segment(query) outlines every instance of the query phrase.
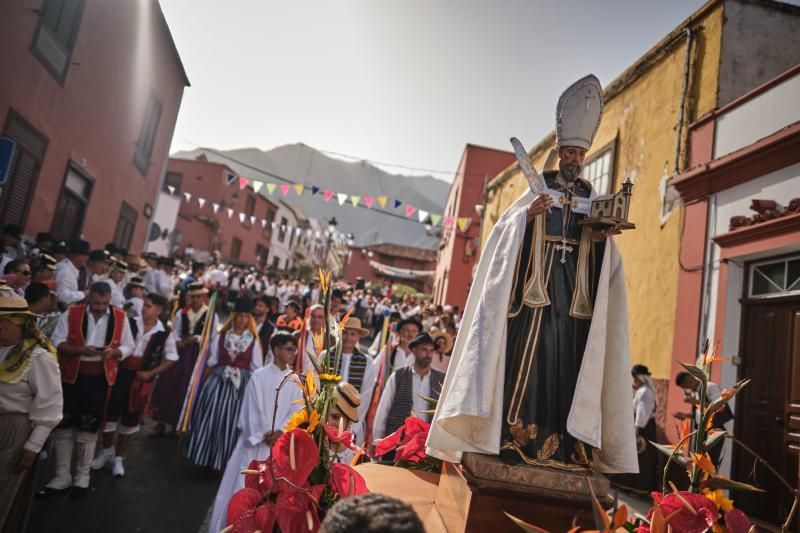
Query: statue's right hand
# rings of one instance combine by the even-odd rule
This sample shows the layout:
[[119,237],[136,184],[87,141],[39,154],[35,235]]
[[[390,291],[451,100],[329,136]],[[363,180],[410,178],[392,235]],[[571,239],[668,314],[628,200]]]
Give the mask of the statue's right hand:
[[530,220],[539,215],[551,209],[553,205],[553,198],[548,194],[540,194],[535,196],[529,207],[527,209],[527,218]]

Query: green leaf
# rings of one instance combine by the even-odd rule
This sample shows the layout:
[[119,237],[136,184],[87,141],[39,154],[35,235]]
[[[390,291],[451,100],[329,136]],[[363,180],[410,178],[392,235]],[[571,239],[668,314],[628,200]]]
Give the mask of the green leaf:
[[433,406],[436,407],[438,403],[438,400],[418,394],[417,396]]
[[504,511],[504,514],[507,516],[517,525],[524,531],[528,533],[550,533],[549,531],[535,526],[515,517],[512,515]]
[[688,463],[688,458],[681,454],[676,452],[674,447],[650,441],[650,444],[654,446],[657,450],[663,454],[668,457],[673,456],[673,452],[675,454],[672,460],[684,466]]
[[746,386],[750,381],[750,379],[743,379],[732,388],[727,398],[723,398],[722,396],[710,403],[708,407],[703,414],[702,423],[702,427],[706,427],[706,426],[711,415],[721,409]]
[[727,431],[718,431],[713,433],[706,439],[705,444],[706,451],[716,444],[719,440],[723,438],[727,435]]
[[711,490],[722,489],[761,493],[765,492],[764,490],[749,484],[736,481],[723,477],[712,477],[700,483],[702,487]]
[[705,389],[707,382],[707,376],[703,370],[696,366],[686,363],[681,362],[681,364],[687,372],[702,383]]

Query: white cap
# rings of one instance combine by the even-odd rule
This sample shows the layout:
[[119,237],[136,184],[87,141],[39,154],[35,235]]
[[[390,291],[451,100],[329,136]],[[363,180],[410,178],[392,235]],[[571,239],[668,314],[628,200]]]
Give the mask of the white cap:
[[572,146],[588,150],[598,129],[604,106],[602,87],[596,76],[590,74],[572,84],[560,97],[557,105],[556,118],[557,147]]

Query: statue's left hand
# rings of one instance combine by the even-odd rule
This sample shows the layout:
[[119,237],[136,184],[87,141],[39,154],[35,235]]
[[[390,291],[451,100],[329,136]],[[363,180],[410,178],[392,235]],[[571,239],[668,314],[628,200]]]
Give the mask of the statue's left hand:
[[592,236],[594,241],[602,241],[613,235],[621,234],[621,230],[620,225],[616,224],[605,229],[599,230],[595,230]]

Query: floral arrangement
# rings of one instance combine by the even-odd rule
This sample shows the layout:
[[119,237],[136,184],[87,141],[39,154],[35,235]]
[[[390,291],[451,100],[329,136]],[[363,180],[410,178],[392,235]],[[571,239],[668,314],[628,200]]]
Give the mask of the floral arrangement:
[[[713,363],[725,359],[716,355],[717,347],[712,350],[707,341],[699,365],[680,363],[700,384],[700,401],[695,407],[700,411],[700,423],[692,430],[691,420],[683,420],[678,443],[673,445],[651,444],[668,457],[664,470],[662,492],[652,492],[653,505],[644,521],[637,524],[630,518],[624,505],[607,512],[595,497],[593,506],[595,527],[598,532],[626,531],[640,533],[702,533],[708,531],[715,533],[748,533],[757,532],[756,528],[742,511],[734,507],[734,500],[727,497],[725,491],[738,492],[764,492],[760,488],[719,475],[708,452],[713,446],[722,444],[721,439],[728,438],[753,456],[756,462],[762,464],[779,479],[794,497],[794,504],[780,531],[788,531],[800,503],[800,497],[791,485],[761,457],[743,443],[724,430],[713,428],[713,418],[737,394],[749,383],[749,379],[742,379],[729,390],[723,390],[719,399],[707,401],[707,387]],[[668,470],[672,462],[677,462],[686,468],[690,483],[687,491],[680,491],[668,478]],[[544,530],[508,514],[511,520],[527,532],[548,533]],[[583,531],[576,526],[569,533]]]
[[[288,375],[280,387],[290,380],[303,390],[302,408],[294,414],[271,449],[271,456],[264,461],[253,461],[248,469],[242,472],[245,476],[245,488],[234,494],[229,503],[226,530],[235,533],[272,532],[275,526],[283,533],[317,532],[323,515],[338,499],[368,493],[364,479],[351,465],[335,462],[334,452],[347,448],[357,452],[353,465],[357,462],[362,452],[353,445],[353,433],[345,430],[343,417],[337,427],[332,427],[326,423],[338,396],[336,385],[343,379],[338,374],[342,348],[341,335],[337,335],[333,346],[329,319],[331,274],[326,275],[320,270],[321,294],[324,302],[325,318],[325,335],[314,338],[317,354],[308,354],[313,366],[304,379],[293,373]],[[346,315],[337,329],[348,319]],[[319,377],[318,387],[314,369]]]
[[394,466],[440,473],[442,465],[440,460],[426,455],[425,446],[430,428],[430,424],[419,418],[410,415],[401,427],[391,434],[376,441],[375,446],[374,457],[381,457],[395,450]]

